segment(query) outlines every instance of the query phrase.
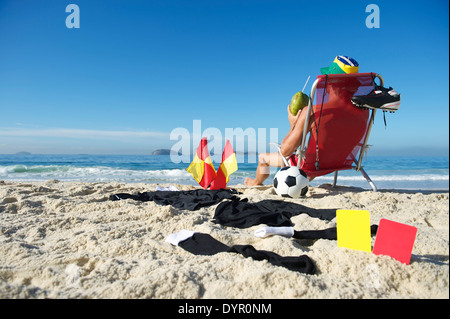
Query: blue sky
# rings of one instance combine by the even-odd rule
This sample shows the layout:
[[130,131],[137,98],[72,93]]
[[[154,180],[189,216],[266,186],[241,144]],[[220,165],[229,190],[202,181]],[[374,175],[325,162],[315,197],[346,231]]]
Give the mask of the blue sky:
[[[249,1],[211,1],[61,0],[0,0],[0,154],[28,151],[38,153],[148,154],[156,148],[170,148],[176,141],[168,139],[170,134],[177,127],[193,132],[193,120],[201,120],[201,129],[215,128],[224,134],[226,128],[278,128],[278,141],[288,132],[286,107],[294,93],[302,89],[309,75],[308,91],[320,68],[330,65],[336,55],[349,55],[360,63],[360,72],[378,72],[384,77],[386,86],[391,86],[403,95],[399,112],[386,114],[387,127],[384,126],[382,113],[378,112],[369,143],[373,145],[370,153],[377,155],[448,155],[449,138],[449,5],[447,0],[412,1],[356,0],[332,1]],[[65,8],[70,3],[77,4],[80,10],[80,28],[67,29]],[[366,28],[366,5],[376,3],[380,10],[380,28]]]

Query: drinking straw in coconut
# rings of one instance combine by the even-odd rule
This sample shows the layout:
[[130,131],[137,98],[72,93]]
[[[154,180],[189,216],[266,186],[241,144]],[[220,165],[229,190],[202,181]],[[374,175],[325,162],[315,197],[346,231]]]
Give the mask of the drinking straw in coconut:
[[302,90],[302,94],[303,93],[306,86],[310,78],[310,76],[308,76],[307,80]]

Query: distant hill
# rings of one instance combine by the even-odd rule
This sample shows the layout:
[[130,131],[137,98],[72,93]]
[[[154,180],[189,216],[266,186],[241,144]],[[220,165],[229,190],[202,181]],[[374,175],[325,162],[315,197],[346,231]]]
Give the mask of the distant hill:
[[30,152],[22,151],[23,152],[18,152],[14,154],[16,155],[31,155],[31,153]]
[[158,149],[154,151],[150,154],[153,155],[170,155],[172,153],[170,149]]

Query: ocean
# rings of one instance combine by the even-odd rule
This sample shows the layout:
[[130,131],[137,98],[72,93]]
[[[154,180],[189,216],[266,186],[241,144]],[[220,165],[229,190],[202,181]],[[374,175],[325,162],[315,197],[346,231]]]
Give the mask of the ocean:
[[[107,182],[114,181],[118,182],[199,185],[186,170],[190,163],[173,163],[168,155],[32,155],[0,155],[0,180],[11,181],[43,181],[53,179],[61,181],[94,182]],[[363,161],[364,168],[375,184],[378,189],[430,190],[449,190],[449,157],[426,157],[368,156]],[[231,175],[229,185],[243,184],[245,177],[254,177],[257,164],[245,162],[245,157],[238,157],[238,171]],[[371,189],[369,185],[359,172],[349,170],[339,172],[338,185],[361,187],[365,189]],[[333,182],[334,173],[314,179],[311,183],[312,187]],[[277,169],[272,167],[271,174],[264,184],[271,184]],[[216,170],[220,163],[214,163]]]

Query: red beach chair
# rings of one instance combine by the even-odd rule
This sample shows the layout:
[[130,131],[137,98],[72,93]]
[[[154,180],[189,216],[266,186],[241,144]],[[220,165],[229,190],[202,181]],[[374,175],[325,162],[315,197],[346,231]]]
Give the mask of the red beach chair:
[[[377,77],[380,81],[379,85],[383,86],[383,79],[378,73],[355,73],[351,74],[341,74],[319,75],[312,86],[308,108],[308,115],[311,113],[312,128],[308,134],[306,124],[301,146],[297,151],[297,158],[301,159],[296,165],[305,171],[310,178],[335,173],[334,186],[336,185],[338,171],[343,170],[354,169],[361,172],[364,177],[376,192],[376,187],[361,165],[363,158],[368,147],[367,143],[376,112],[372,109],[362,109],[355,106],[351,101],[352,96],[367,94],[374,89],[374,82]],[[307,124],[310,116],[306,117]],[[306,135],[309,135],[308,141]]]

